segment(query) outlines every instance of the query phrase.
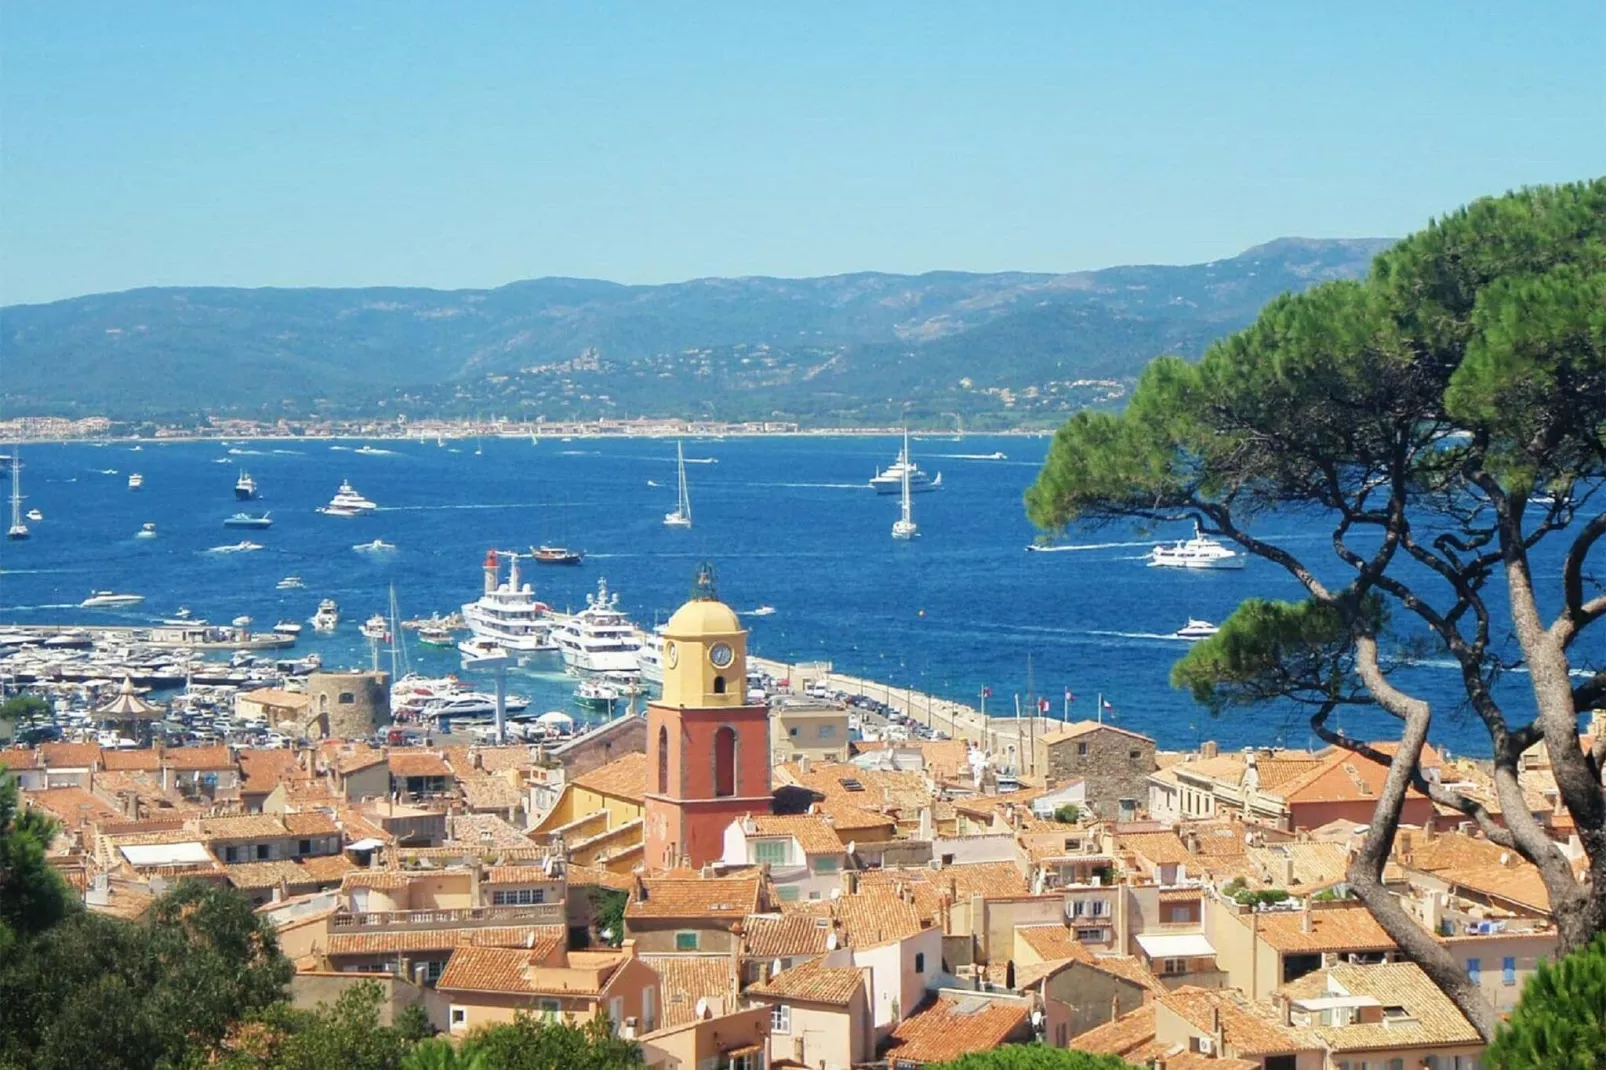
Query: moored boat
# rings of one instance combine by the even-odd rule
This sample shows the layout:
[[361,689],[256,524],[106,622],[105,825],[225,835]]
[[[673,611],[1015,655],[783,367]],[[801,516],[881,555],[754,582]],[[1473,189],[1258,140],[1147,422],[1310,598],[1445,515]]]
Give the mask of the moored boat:
[[239,511],[223,521],[223,526],[231,528],[264,529],[271,527],[273,522],[269,514],[265,512],[259,516]]
[[234,489],[234,493],[237,500],[244,501],[254,500],[258,494],[258,489],[256,483],[249,473],[242,471],[237,479]]

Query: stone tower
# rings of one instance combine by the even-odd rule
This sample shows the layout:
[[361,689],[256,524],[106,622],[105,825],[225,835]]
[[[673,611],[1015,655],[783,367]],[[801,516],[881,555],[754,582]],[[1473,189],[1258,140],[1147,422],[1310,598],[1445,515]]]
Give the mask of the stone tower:
[[701,567],[692,597],[670,619],[664,631],[662,699],[649,704],[647,714],[647,789],[645,795],[645,865],[650,869],[701,865],[722,857],[724,829],[745,813],[770,813],[772,799],[768,708],[747,703],[746,633],[734,612],[715,597],[711,569]]
[[309,718],[326,720],[329,738],[356,739],[370,737],[379,726],[390,722],[389,679],[385,672],[351,671],[314,672],[307,677],[306,688],[310,703]]

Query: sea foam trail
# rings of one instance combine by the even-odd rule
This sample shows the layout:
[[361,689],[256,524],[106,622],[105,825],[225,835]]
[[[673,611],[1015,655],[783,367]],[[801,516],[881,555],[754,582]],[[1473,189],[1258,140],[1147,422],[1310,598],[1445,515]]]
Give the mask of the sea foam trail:
[[1083,551],[1117,548],[1153,546],[1156,540],[1145,540],[1143,541],[1126,541],[1089,544],[1079,544],[1047,546],[1027,548],[1033,552],[1047,553],[1058,552]]

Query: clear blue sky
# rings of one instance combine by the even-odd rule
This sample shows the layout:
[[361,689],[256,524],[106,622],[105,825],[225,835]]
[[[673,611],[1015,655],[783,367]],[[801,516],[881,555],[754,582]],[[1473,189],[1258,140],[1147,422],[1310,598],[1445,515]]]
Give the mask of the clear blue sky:
[[0,0],[0,304],[157,284],[486,286],[547,274],[648,282],[733,274],[813,275],[859,270],[1070,270],[1129,262],[1201,262],[1277,236],[1396,236],[1479,194],[1606,173],[1606,3],[1071,3],[526,3],[89,3]]

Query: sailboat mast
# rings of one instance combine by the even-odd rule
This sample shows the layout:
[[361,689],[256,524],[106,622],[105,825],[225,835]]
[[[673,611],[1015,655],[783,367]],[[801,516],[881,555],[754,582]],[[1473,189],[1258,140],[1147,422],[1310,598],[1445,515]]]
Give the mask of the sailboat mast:
[[11,480],[12,484],[11,503],[12,510],[11,523],[13,528],[20,527],[22,519],[20,505],[21,501],[18,456],[20,451],[14,448],[11,460]]
[[681,513],[687,520],[691,520],[691,511],[683,451],[683,444],[677,440],[678,490],[679,499],[678,506]]

